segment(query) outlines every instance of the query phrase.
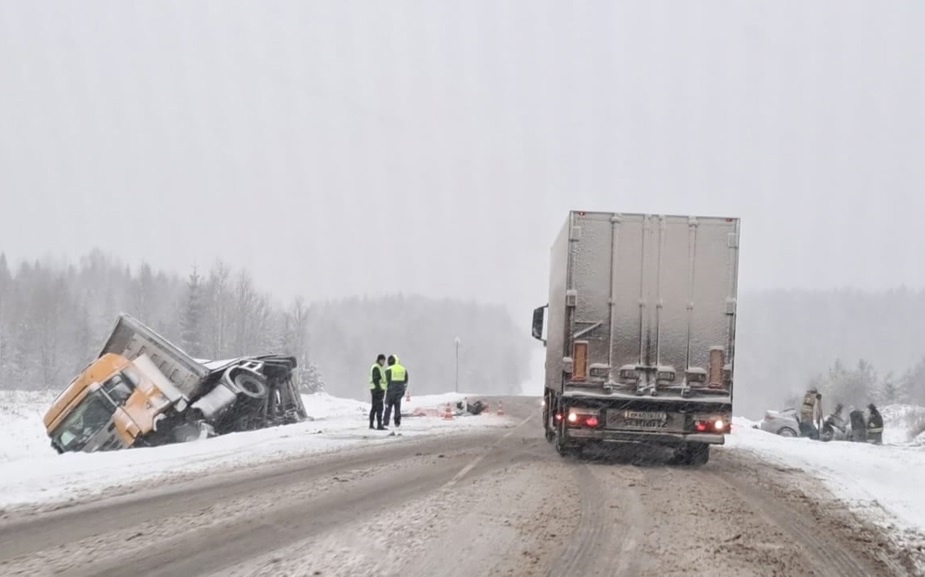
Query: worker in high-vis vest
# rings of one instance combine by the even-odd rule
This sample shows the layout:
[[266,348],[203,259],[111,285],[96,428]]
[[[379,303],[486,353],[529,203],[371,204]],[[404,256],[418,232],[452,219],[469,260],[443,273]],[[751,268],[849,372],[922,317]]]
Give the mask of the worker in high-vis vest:
[[[385,354],[379,354],[375,362],[370,369],[370,377],[371,409],[369,415],[369,429],[385,430],[382,421],[384,403],[387,387],[387,381],[384,367],[386,360]],[[374,418],[376,423],[374,428]]]
[[397,355],[390,355],[388,358],[388,367],[385,371],[387,384],[386,403],[384,423],[387,427],[394,407],[394,423],[396,427],[400,427],[401,419],[401,402],[407,388],[408,380],[408,371],[400,363]]

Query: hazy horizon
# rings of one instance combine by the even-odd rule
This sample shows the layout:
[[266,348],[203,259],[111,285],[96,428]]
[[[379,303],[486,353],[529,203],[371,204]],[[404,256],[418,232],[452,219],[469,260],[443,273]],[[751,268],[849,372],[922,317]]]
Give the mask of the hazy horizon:
[[251,272],[258,285],[283,300],[299,294],[310,300],[403,292],[504,304],[527,327],[530,309],[546,301],[548,250],[569,209],[732,216],[742,218],[740,293],[775,288],[880,290],[898,286],[925,287],[922,263],[925,166],[919,159],[925,138],[925,38],[920,32],[925,3],[897,2],[880,11],[863,2],[557,3],[501,4],[469,0],[434,3],[170,2],[3,3],[0,7],[0,247],[12,261],[52,255],[75,259],[95,247],[129,262],[182,273],[222,260]]

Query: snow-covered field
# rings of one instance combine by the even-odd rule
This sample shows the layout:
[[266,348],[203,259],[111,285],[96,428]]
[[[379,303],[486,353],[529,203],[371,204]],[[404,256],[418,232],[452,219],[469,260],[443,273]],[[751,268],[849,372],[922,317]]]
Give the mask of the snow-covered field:
[[509,426],[510,418],[493,415],[467,416],[449,420],[431,417],[409,417],[416,408],[434,409],[463,398],[462,393],[414,397],[402,406],[404,418],[399,437],[368,429],[369,403],[334,397],[323,393],[303,396],[311,420],[297,424],[243,433],[236,433],[190,443],[106,453],[58,455],[50,446],[41,421],[54,395],[0,390],[0,508],[37,503],[50,504],[83,500],[129,484],[143,482],[148,486],[167,479],[237,469],[262,463],[341,449],[352,445],[395,442],[415,436],[446,434],[477,428]]
[[836,497],[846,502],[849,507],[866,519],[885,528],[902,540],[921,544],[925,535],[925,465],[925,436],[915,433],[917,423],[925,412],[922,407],[893,406],[882,409],[885,422],[884,435],[885,444],[881,446],[837,441],[826,443],[800,438],[784,438],[752,428],[755,422],[744,419],[735,419],[733,432],[727,440],[727,447],[750,452],[779,465],[799,469],[821,480]]

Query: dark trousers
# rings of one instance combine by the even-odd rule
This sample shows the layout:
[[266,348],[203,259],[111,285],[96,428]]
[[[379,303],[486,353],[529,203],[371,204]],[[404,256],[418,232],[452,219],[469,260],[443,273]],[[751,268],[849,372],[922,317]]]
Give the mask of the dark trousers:
[[801,436],[816,440],[819,439],[819,432],[815,425],[809,422],[804,421],[800,421],[799,425]]
[[383,409],[384,403],[385,391],[379,390],[371,390],[371,400],[372,406],[369,415],[369,421],[370,427],[372,427],[375,419],[377,428],[382,426]]
[[404,388],[400,387],[389,388],[386,394],[386,403],[384,419],[384,424],[387,426],[394,407],[394,423],[396,427],[400,426],[401,420],[401,404],[404,393]]

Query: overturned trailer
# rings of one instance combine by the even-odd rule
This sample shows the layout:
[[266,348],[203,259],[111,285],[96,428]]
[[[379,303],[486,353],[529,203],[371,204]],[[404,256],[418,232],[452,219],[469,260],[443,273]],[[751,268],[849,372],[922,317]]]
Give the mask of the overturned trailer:
[[201,361],[193,358],[130,315],[122,314],[96,359],[79,374],[55,400],[43,420],[52,445],[59,453],[79,451],[92,452],[180,442],[229,432],[250,430],[297,422],[307,417],[306,412],[292,375],[297,364],[294,357],[279,355],[260,355],[221,361]]

